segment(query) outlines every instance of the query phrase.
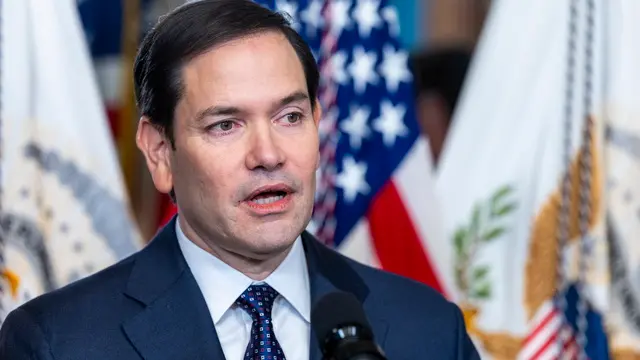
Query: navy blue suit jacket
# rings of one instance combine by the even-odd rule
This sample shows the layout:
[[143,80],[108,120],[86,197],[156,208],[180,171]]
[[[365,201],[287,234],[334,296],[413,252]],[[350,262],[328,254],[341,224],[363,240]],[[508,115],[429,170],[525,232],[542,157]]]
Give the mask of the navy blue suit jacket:
[[[180,250],[174,229],[175,217],[144,249],[128,258],[98,273],[32,300],[10,313],[0,330],[0,359],[15,360],[39,359],[90,360],[114,359],[121,360],[170,360],[225,359],[203,296]],[[391,360],[440,359],[480,359],[466,332],[460,310],[431,288],[401,277],[362,265],[345,257],[316,241],[313,236],[305,232],[302,237],[308,264],[312,304],[325,294],[338,290],[351,292],[361,301],[378,342]],[[320,350],[313,332],[309,359],[321,360]]]

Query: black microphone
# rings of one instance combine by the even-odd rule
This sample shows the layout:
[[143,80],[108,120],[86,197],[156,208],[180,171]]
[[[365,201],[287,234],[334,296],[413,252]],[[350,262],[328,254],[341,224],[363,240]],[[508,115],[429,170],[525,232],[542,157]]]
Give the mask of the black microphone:
[[311,315],[311,322],[323,355],[323,360],[387,360],[381,348],[375,343],[373,333],[360,303],[354,295],[344,292],[334,292],[323,297],[316,304]]

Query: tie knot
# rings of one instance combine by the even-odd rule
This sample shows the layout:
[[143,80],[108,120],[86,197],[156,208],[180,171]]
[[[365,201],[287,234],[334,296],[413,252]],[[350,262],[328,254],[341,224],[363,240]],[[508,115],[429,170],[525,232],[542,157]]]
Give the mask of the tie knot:
[[255,320],[260,319],[271,318],[271,311],[275,300],[279,294],[277,291],[267,284],[262,284],[258,285],[251,285],[244,291],[236,301],[236,304],[247,312]]

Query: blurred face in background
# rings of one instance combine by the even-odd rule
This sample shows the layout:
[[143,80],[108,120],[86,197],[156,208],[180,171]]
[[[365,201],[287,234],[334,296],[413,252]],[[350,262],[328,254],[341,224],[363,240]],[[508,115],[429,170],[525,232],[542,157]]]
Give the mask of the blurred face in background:
[[447,48],[435,48],[413,54],[411,61],[416,87],[416,107],[418,120],[423,134],[428,138],[434,165],[438,165],[445,145],[447,136],[450,129],[459,95],[463,87],[466,74],[471,58],[471,51],[465,47],[455,47]]
[[183,67],[182,76],[184,91],[175,111],[174,124],[175,151],[167,143],[166,170],[155,171],[154,182],[160,191],[167,192],[174,187],[182,228],[191,240],[198,239],[206,245],[214,245],[230,252],[252,259],[266,258],[288,249],[305,228],[311,218],[315,188],[315,172],[319,163],[319,143],[317,127],[320,116],[319,105],[314,110],[307,91],[305,73],[295,51],[284,36],[276,32],[264,32],[225,43],[194,59]]
[[451,114],[442,96],[436,92],[431,91],[419,94],[416,103],[418,120],[422,132],[428,139],[434,166],[438,165],[447,135],[449,126],[451,119]]

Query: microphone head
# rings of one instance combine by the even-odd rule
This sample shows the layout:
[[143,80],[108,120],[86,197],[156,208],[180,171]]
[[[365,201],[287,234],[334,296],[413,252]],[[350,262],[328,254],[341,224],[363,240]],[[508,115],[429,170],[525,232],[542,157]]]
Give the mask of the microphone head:
[[338,360],[356,359],[369,360],[386,360],[385,356],[373,339],[373,332],[360,303],[354,295],[346,292],[334,292],[323,297],[315,305],[311,315],[312,326],[323,354],[323,359]]
[[324,343],[327,338],[332,332],[335,329],[351,325],[357,325],[361,327],[372,336],[370,326],[367,319],[361,304],[353,294],[346,292],[334,292],[326,295],[317,302],[311,314],[311,323],[318,339],[319,343]]

